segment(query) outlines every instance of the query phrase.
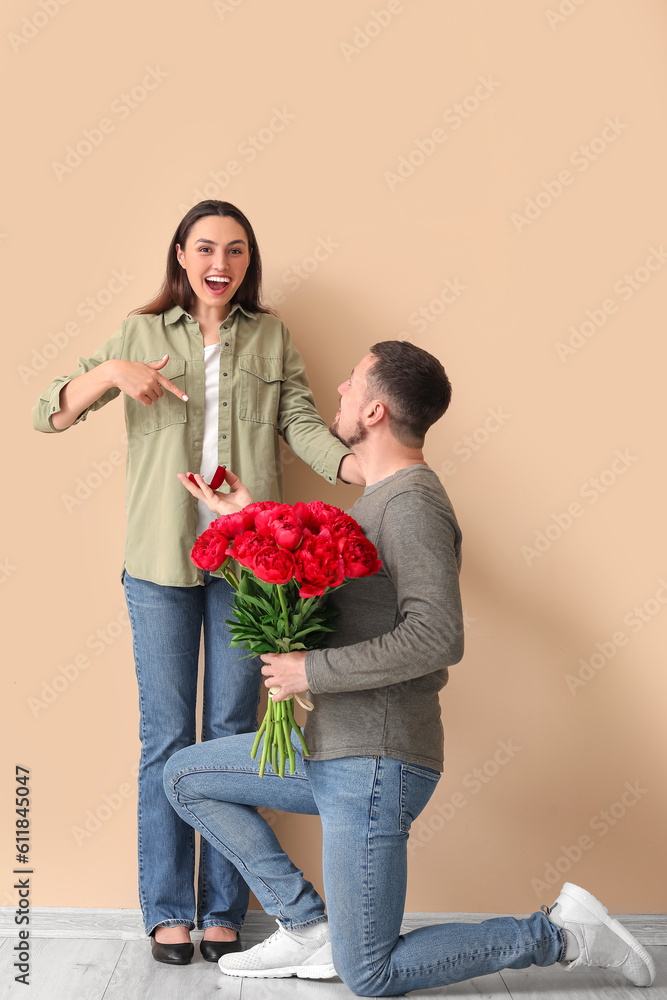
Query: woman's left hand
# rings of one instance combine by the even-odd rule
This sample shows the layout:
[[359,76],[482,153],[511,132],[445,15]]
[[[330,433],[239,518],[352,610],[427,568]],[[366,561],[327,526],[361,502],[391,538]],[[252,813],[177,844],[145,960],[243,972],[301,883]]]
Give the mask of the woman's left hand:
[[306,651],[296,651],[280,654],[268,653],[260,655],[264,665],[261,672],[267,678],[264,683],[267,688],[281,688],[278,692],[271,696],[274,702],[279,702],[309,689],[305,668]]

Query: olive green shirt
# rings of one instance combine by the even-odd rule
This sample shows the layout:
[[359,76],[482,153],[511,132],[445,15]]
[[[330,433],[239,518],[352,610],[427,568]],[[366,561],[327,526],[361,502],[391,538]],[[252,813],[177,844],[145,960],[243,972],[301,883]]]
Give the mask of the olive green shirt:
[[[80,358],[76,373],[55,378],[34,405],[32,420],[37,431],[56,433],[50,418],[60,410],[59,393],[70,380],[111,359],[148,362],[171,356],[160,372],[189,396],[187,403],[168,391],[149,407],[123,393],[128,441],[126,472],[127,524],[124,567],[134,577],[169,586],[192,586],[204,583],[202,574],[191,561],[190,552],[196,538],[197,500],[180,484],[176,472],[200,471],[204,432],[204,344],[198,322],[177,305],[160,315],[130,315],[90,358]],[[236,472],[255,499],[282,500],[282,466],[278,442],[281,434],[293,451],[330,483],[335,483],[341,459],[351,451],[334,438],[317,412],[301,358],[284,323],[271,314],[251,313],[235,303],[220,329],[221,341],[219,395],[219,463]],[[78,416],[72,427],[118,396],[121,391],[114,386]]]

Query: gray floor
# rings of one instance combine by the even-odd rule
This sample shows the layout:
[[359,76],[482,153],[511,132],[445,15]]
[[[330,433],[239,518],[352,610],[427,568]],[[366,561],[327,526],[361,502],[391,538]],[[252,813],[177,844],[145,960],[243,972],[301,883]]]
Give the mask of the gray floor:
[[[295,979],[277,980],[237,980],[223,976],[214,964],[203,961],[197,949],[192,963],[184,968],[163,966],[153,961],[147,939],[137,937],[135,930],[118,932],[130,940],[109,936],[114,932],[102,926],[97,937],[73,936],[72,920],[62,930],[52,927],[48,936],[30,938],[31,968],[29,988],[14,982],[14,969],[16,937],[0,937],[0,1000],[19,998],[31,1000],[187,1000],[218,996],[227,1000],[291,997],[295,1000],[346,1000],[353,995],[339,979],[314,982]],[[658,971],[656,983],[650,990],[636,989],[615,974],[583,969],[567,972],[559,966],[542,969],[534,967],[518,972],[508,971],[448,987],[410,993],[410,997],[476,998],[482,1000],[638,1000],[667,1000],[667,944],[662,933],[657,934],[653,928],[642,934],[641,918],[628,918],[632,931],[641,939],[654,958]],[[273,926],[262,913],[246,924],[244,938],[247,947],[272,932]],[[464,918],[471,915],[412,915],[406,922],[405,929],[422,923]]]

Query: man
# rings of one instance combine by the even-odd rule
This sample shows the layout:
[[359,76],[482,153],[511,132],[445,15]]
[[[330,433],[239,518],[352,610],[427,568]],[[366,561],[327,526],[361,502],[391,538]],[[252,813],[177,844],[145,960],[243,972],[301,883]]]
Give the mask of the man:
[[[384,563],[379,574],[358,580],[331,595],[340,610],[340,629],[326,650],[263,655],[263,673],[276,701],[310,688],[316,705],[305,727],[310,756],[298,762],[295,774],[282,779],[267,770],[260,781],[248,756],[254,733],[201,743],[176,753],[165,767],[165,788],[175,810],[238,867],[267,913],[277,916],[278,931],[256,947],[220,958],[220,970],[233,976],[327,978],[338,974],[357,995],[387,996],[449,984],[500,970],[558,963],[616,968],[636,985],[650,985],[655,974],[651,958],[634,939],[588,892],[567,882],[553,906],[522,920],[501,917],[474,924],[440,924],[399,935],[406,892],[407,843],[410,826],[430,799],[443,766],[443,739],[438,693],[447,681],[447,670],[463,654],[463,628],[458,582],[461,534],[447,495],[423,457],[424,433],[446,411],[452,390],[440,361],[407,341],[377,343],[339,388],[340,408],[331,429],[357,456],[367,487],[351,510]],[[328,919],[323,901],[283,851],[256,806],[320,815],[323,829],[323,873]],[[225,514],[235,507],[214,494],[198,476],[201,491],[213,509]],[[232,481],[238,508],[251,500],[238,481]]]

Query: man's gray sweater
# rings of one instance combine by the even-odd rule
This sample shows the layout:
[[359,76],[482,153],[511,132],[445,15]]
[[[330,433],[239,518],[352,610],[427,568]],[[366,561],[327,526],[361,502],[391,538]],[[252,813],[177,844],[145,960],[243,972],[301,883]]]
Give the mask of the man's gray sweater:
[[435,472],[416,464],[368,487],[349,511],[378,550],[383,568],[374,576],[352,580],[329,598],[340,609],[339,630],[331,635],[328,648],[306,653],[306,672],[315,707],[306,722],[305,737],[313,760],[352,756],[383,755],[443,770],[443,734],[438,693],[448,680],[448,667],[461,659],[463,652],[463,624],[459,585],[461,534],[452,506]]

